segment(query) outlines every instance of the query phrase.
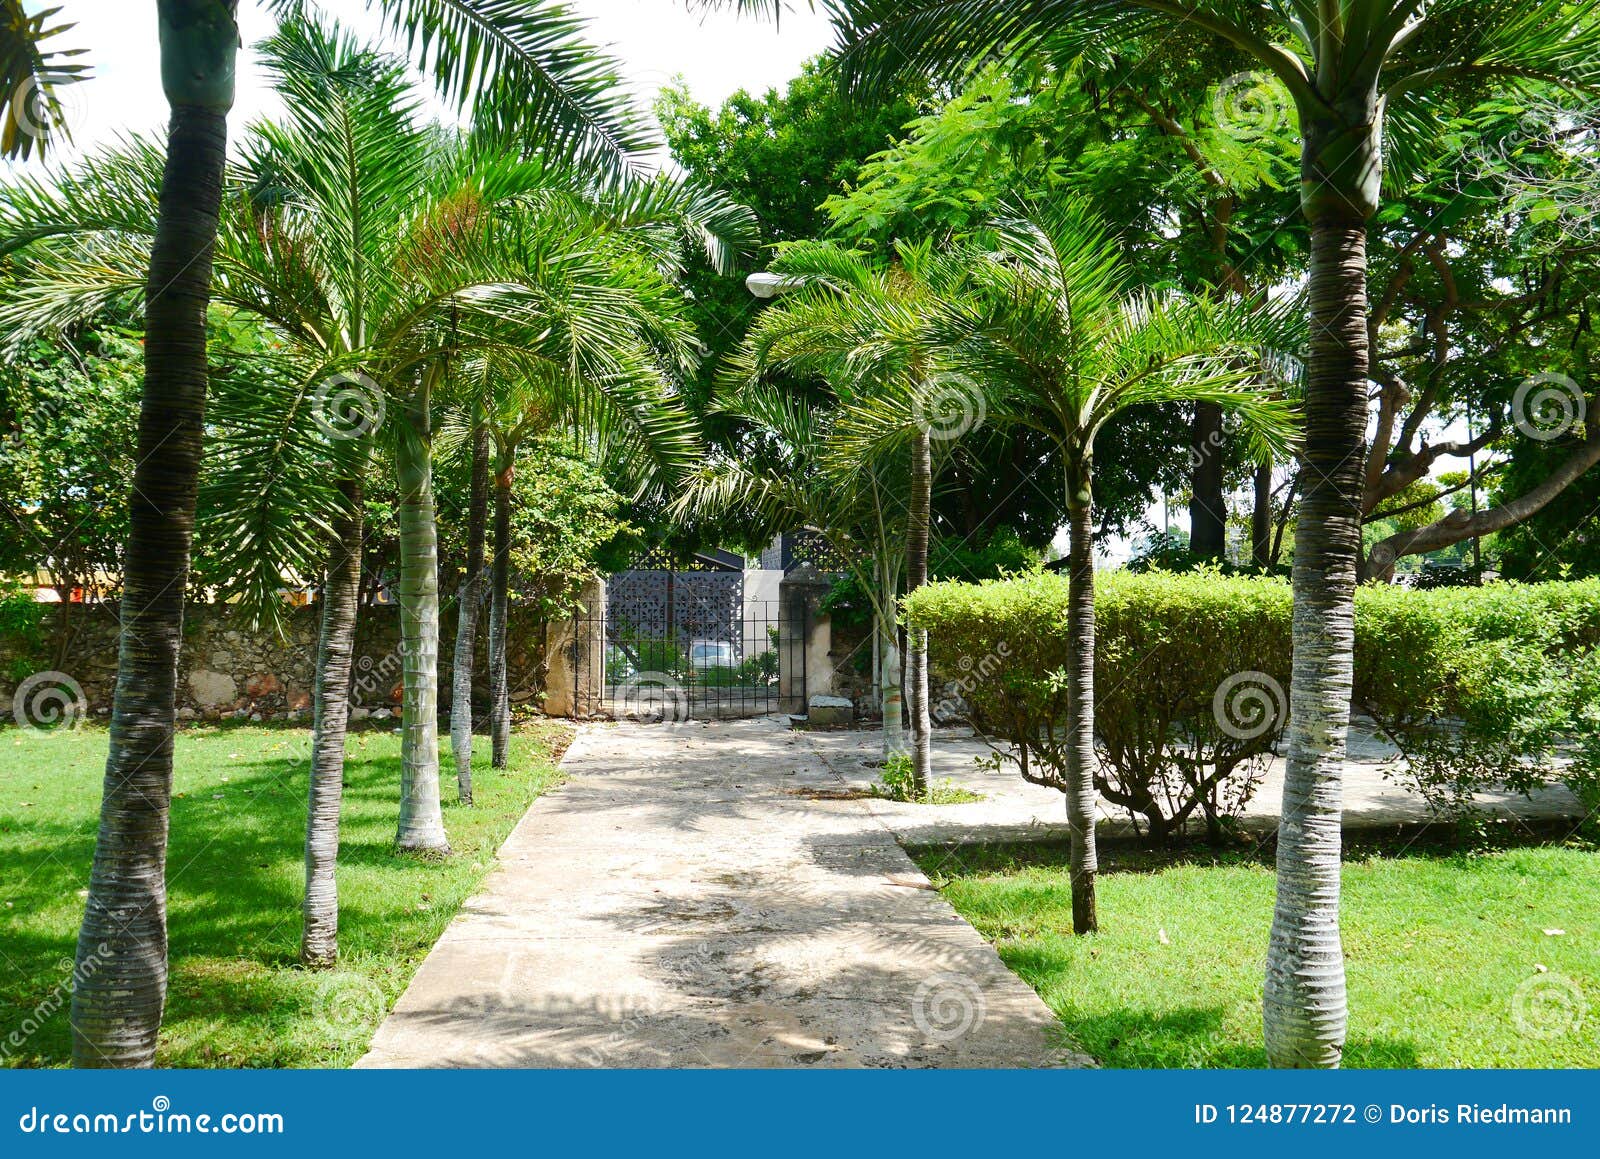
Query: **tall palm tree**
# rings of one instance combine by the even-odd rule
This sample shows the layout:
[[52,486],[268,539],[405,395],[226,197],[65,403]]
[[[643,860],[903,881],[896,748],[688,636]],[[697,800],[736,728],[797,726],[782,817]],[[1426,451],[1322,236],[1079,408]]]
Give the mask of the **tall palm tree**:
[[[1406,138],[1429,132],[1429,91],[1463,83],[1600,88],[1600,5],[1593,0],[1531,0],[1510,6],[1486,0],[1071,0],[816,0],[836,19],[843,71],[855,83],[878,84],[905,73],[959,68],[994,51],[1007,54],[1048,45],[1074,50],[1104,37],[1154,32],[1183,33],[1231,47],[1282,83],[1298,114],[1302,143],[1302,204],[1312,235],[1308,293],[1312,335],[1306,383],[1304,477],[1294,553],[1294,680],[1278,859],[1278,892],[1266,970],[1264,1027],[1269,1057],[1275,1067],[1331,1067],[1340,1063],[1347,1017],[1338,917],[1342,779],[1353,672],[1353,601],[1361,543],[1360,513],[1367,415],[1368,313],[1366,290],[1366,225],[1381,203],[1385,156],[1406,153]],[[785,0],[700,0],[701,5],[775,15]]]
[[[803,528],[818,535],[869,602],[879,643],[879,697],[883,720],[883,758],[906,752],[899,653],[896,626],[906,563],[906,465],[902,457],[879,453],[848,458],[838,428],[842,410],[837,398],[809,401],[792,397],[767,382],[753,343],[748,342],[732,363],[716,409],[740,427],[740,454],[717,453],[684,481],[669,508],[674,514],[737,518],[759,539]],[[850,470],[827,469],[846,460],[854,464]]]
[[[172,112],[153,243],[150,247],[146,316],[146,382],[132,500],[131,534],[124,560],[123,634],[99,837],[79,949],[73,1009],[75,1063],[86,1066],[147,1066],[152,1062],[166,986],[165,858],[176,678],[207,384],[205,319],[208,306],[238,41],[236,0],[158,0],[164,82]],[[408,38],[447,95],[463,102],[482,92],[485,118],[514,111],[524,129],[538,129],[551,157],[576,157],[601,169],[624,170],[646,140],[609,63],[581,43],[581,26],[556,2],[508,4],[503,0],[379,0],[387,17]],[[11,249],[73,227],[58,223],[7,238]]]
[[452,751],[458,777],[458,799],[464,804],[472,804],[473,693],[477,630],[485,591],[484,574],[490,482],[491,430],[487,421],[475,417],[472,426],[470,479],[469,485],[467,553],[464,577],[458,602],[458,618],[452,669],[451,727]]
[[[953,297],[935,328],[944,332],[945,362],[985,385],[996,420],[1034,428],[1055,442],[1064,463],[1064,502],[1069,529],[1068,699],[1066,780],[1074,928],[1080,935],[1098,928],[1095,896],[1097,799],[1094,781],[1094,671],[1093,460],[1097,435],[1113,417],[1133,406],[1200,400],[1242,414],[1260,448],[1282,451],[1290,445],[1295,425],[1287,405],[1249,387],[1252,372],[1240,366],[1256,313],[1185,299],[1165,299],[1128,293],[1128,278],[1114,245],[1079,200],[1060,198],[1000,224],[995,249],[966,252],[955,263],[970,272],[973,293]],[[903,403],[872,399],[852,417],[852,442],[904,434]]]
[[[904,509],[906,595],[927,582],[935,440],[945,451],[980,418],[985,405],[979,385],[951,371],[943,344],[960,332],[946,324],[951,302],[967,281],[967,255],[937,254],[930,242],[896,244],[893,260],[885,263],[825,242],[789,246],[770,266],[789,286],[779,304],[765,312],[751,329],[744,358],[746,374],[786,373],[819,376],[833,387],[848,417],[852,407],[890,398],[900,405],[910,454],[900,445],[888,449],[907,468],[906,491],[889,499]],[[908,633],[907,666],[913,791],[924,795],[931,777],[931,725],[926,633]],[[883,633],[886,656],[895,657],[892,620]],[[886,715],[886,746],[898,738]]]

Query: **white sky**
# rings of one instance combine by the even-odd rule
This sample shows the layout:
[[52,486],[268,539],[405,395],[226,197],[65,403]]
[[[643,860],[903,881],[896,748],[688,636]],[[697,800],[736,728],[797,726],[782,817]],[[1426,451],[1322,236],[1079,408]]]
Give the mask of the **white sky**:
[[[682,74],[698,99],[715,105],[742,87],[758,92],[786,83],[807,59],[831,45],[833,35],[825,18],[801,8],[785,16],[780,32],[769,24],[727,15],[691,16],[682,0],[573,0],[574,7],[592,21],[592,41],[610,47],[642,101],[647,102],[675,75]],[[78,25],[57,42],[87,49],[93,78],[63,91],[77,153],[107,140],[120,131],[156,131],[164,122],[166,109],[159,81],[155,0],[49,0],[63,9],[58,19]],[[266,88],[252,53],[242,56],[238,98],[232,122],[237,127],[273,110],[275,98]],[[322,7],[359,34],[376,37],[379,25],[362,0],[323,0]],[[241,0],[241,30],[247,47],[271,31],[271,21],[259,0]],[[43,0],[30,0],[29,9],[44,7]]]

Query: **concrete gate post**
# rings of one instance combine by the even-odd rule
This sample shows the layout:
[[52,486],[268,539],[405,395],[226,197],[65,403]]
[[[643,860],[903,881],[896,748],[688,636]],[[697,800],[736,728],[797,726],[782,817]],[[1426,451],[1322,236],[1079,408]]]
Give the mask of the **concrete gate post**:
[[780,623],[779,628],[779,711],[792,715],[806,715],[808,696],[830,694],[832,673],[828,655],[831,642],[831,629],[827,615],[820,610],[821,600],[831,586],[829,581],[810,564],[802,564],[784,577],[779,590]]
[[547,627],[546,643],[547,669],[544,708],[547,715],[581,720],[603,715],[606,709],[606,585],[604,580],[593,580],[585,585],[578,597],[582,610],[574,617],[552,623]]

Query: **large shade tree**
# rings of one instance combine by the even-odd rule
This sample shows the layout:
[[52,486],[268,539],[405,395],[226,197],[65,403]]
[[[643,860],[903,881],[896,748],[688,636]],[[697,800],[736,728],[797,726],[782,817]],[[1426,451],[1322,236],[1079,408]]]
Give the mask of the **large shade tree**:
[[[1266,969],[1264,1028],[1270,1062],[1285,1067],[1337,1067],[1346,1034],[1347,1008],[1338,915],[1343,771],[1353,675],[1354,595],[1360,559],[1368,382],[1367,224],[1382,203],[1385,154],[1428,132],[1430,100],[1446,86],[1478,78],[1510,86],[1529,83],[1592,87],[1600,83],[1600,5],[1591,0],[1535,0],[1511,6],[1484,0],[1348,0],[1339,4],[1294,0],[818,0],[839,25],[841,68],[857,85],[876,86],[907,74],[967,68],[974,59],[1050,46],[1073,49],[1139,30],[1221,39],[1246,54],[1289,95],[1301,127],[1301,208],[1310,228],[1309,299],[1311,334],[1306,382],[1305,445],[1294,558],[1294,669],[1286,776],[1278,848],[1278,893]],[[775,13],[784,0],[727,0],[744,11]]]

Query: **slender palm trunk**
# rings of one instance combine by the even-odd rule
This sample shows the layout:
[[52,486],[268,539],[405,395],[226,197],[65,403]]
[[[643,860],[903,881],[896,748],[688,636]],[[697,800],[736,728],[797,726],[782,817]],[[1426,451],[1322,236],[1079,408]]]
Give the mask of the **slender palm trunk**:
[[1095,829],[1098,805],[1095,783],[1094,720],[1095,607],[1092,502],[1087,472],[1072,485],[1069,501],[1068,713],[1067,728],[1067,806],[1070,840],[1070,880],[1075,934],[1084,934],[1098,930],[1096,899],[1097,854]]
[[1264,463],[1256,467],[1253,480],[1253,501],[1251,517],[1251,552],[1252,562],[1255,567],[1265,569],[1272,565],[1273,520],[1272,515],[1272,464]]
[[[908,512],[907,541],[907,595],[914,593],[927,582],[928,574],[932,477],[931,437],[927,429],[921,429],[912,445],[911,491]],[[927,631],[907,631],[910,686],[910,712],[912,739],[912,789],[920,797],[926,796],[932,778],[931,750],[930,680]]]
[[[152,1066],[167,987],[166,860],[170,810],[175,700],[208,380],[206,321],[226,148],[227,103],[202,107],[174,100],[157,225],[146,292],[145,374],[124,572],[118,676],[114,697],[100,821],[85,912],[77,944],[71,1014],[74,1065],[96,1069]],[[168,56],[167,5],[163,5],[163,55]],[[232,55],[226,56],[231,104]]]
[[875,616],[875,630],[878,641],[878,672],[880,705],[882,716],[883,756],[886,761],[895,756],[909,754],[904,722],[904,712],[901,653],[897,626],[893,618],[893,611],[899,604],[895,570],[885,562],[879,564],[879,606],[889,611]]
[[513,451],[503,459],[495,476],[494,503],[494,541],[491,574],[492,589],[489,628],[492,762],[494,768],[507,768],[511,722],[509,693],[508,652],[511,510],[515,465]]
[[1311,352],[1307,383],[1304,488],[1295,538],[1292,695],[1288,751],[1277,855],[1277,900],[1269,947],[1264,994],[1264,1028],[1269,1060],[1278,1067],[1331,1067],[1340,1065],[1347,1019],[1344,967],[1339,927],[1342,781],[1352,689],[1355,585],[1360,551],[1368,372],[1365,226],[1358,215],[1327,215],[1313,220],[1310,276]]
[[432,486],[429,402],[425,386],[398,439],[397,466],[400,489],[399,522],[401,567],[399,598],[402,626],[403,695],[402,730],[402,783],[397,845],[401,850],[445,854],[450,851],[441,813],[438,744],[437,670],[440,610],[437,557],[437,528]]
[[338,959],[338,898],[336,872],[339,845],[351,673],[359,605],[363,544],[363,484],[359,471],[339,484],[344,510],[333,520],[333,537],[323,594],[322,618],[316,676],[314,734],[305,847],[306,885],[300,958],[308,968],[330,968]]
[[1222,408],[1215,403],[1197,402],[1191,430],[1192,494],[1190,507],[1191,525],[1190,549],[1195,556],[1205,559],[1222,559],[1226,552],[1226,511]]
[[471,486],[468,519],[468,546],[465,577],[460,596],[452,675],[451,721],[452,749],[457,771],[459,800],[465,804],[472,804],[473,692],[477,629],[482,599],[491,443],[488,425],[479,423],[474,432]]

